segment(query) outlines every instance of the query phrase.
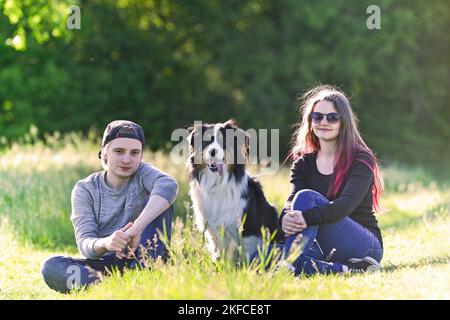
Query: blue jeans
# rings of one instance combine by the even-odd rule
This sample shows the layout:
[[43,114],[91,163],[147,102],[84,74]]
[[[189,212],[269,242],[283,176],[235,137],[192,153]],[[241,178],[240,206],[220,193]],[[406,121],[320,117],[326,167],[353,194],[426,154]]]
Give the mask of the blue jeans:
[[[383,250],[379,241],[373,233],[349,217],[347,217],[332,223],[309,226],[301,232],[303,237],[300,244],[301,249],[300,254],[295,260],[293,264],[295,275],[304,274],[304,275],[321,274],[331,274],[343,272],[343,267],[349,258],[362,258],[369,256],[380,262],[383,255]],[[298,191],[292,202],[292,209],[303,211],[331,203],[324,196],[313,190],[306,189]],[[283,253],[280,257],[286,258],[291,252],[291,247],[298,234],[295,234],[286,238],[284,246],[277,246]]]
[[[294,263],[295,273],[297,275],[301,273],[309,275],[317,273],[325,274],[338,273],[343,271],[342,265],[346,263],[350,258],[362,258],[369,256],[379,262],[381,261],[383,254],[383,250],[377,237],[371,232],[360,224],[348,217],[346,217],[335,222],[310,226],[301,232],[303,236],[301,244],[303,247],[302,252]],[[292,202],[292,209],[303,211],[331,203],[324,196],[317,192],[309,189],[305,189],[298,192],[295,196]],[[297,234],[287,237],[285,244],[285,255],[289,253],[292,244]]]
[[[107,255],[99,259],[80,259],[63,256],[54,256],[44,262],[42,270],[42,274],[45,282],[52,289],[64,293],[68,293],[72,288],[78,287],[87,286],[99,281],[103,276],[114,269],[118,269],[121,273],[125,268],[129,269],[142,268],[145,264],[143,263],[145,258],[141,256],[141,251],[139,247],[135,253],[136,258],[130,259],[118,259],[115,254]],[[171,206],[146,227],[142,233],[140,243],[146,250],[146,256],[156,259],[158,257],[167,258],[167,251],[165,245],[161,240],[158,234],[158,230],[163,233],[165,230],[170,241],[173,211],[173,207]]]

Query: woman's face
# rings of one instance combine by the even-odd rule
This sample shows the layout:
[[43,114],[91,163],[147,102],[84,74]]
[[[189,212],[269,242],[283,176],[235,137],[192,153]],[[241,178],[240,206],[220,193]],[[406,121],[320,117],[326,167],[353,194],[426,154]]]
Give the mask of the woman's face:
[[[322,141],[335,141],[338,137],[341,125],[341,120],[339,119],[336,123],[332,123],[328,122],[327,117],[324,115],[323,119],[317,122],[311,120],[311,122],[314,134]],[[314,112],[320,113],[325,115],[331,113],[337,113],[333,103],[329,101],[322,100],[316,103],[313,109],[313,113]]]

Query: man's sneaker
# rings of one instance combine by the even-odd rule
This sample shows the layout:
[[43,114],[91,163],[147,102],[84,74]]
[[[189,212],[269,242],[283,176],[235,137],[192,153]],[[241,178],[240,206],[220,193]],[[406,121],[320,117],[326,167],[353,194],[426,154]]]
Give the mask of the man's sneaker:
[[348,269],[350,273],[360,273],[377,271],[381,269],[381,267],[379,263],[374,259],[368,256],[367,257],[360,259],[356,258],[352,258],[348,260],[346,265],[348,266]]

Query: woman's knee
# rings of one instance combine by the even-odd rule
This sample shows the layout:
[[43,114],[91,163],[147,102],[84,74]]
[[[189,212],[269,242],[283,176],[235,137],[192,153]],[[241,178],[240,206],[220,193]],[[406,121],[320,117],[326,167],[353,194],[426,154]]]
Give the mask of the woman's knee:
[[379,264],[380,263],[383,257],[384,251],[379,240],[374,237],[371,238],[373,238],[371,247],[368,251],[366,255],[367,256],[369,256],[376,260]]
[[302,211],[310,209],[316,207],[321,204],[325,204],[330,202],[323,195],[316,191],[309,189],[303,189],[298,191],[294,197],[292,203],[292,210],[298,210]]

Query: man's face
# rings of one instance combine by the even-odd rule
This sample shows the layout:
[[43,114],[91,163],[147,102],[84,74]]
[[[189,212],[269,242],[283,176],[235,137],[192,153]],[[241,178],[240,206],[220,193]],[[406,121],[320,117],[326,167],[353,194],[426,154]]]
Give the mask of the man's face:
[[142,146],[141,142],[135,139],[125,138],[116,138],[110,142],[107,148],[105,156],[105,160],[107,161],[107,170],[117,176],[121,178],[127,178],[133,175],[137,170],[142,159]]

